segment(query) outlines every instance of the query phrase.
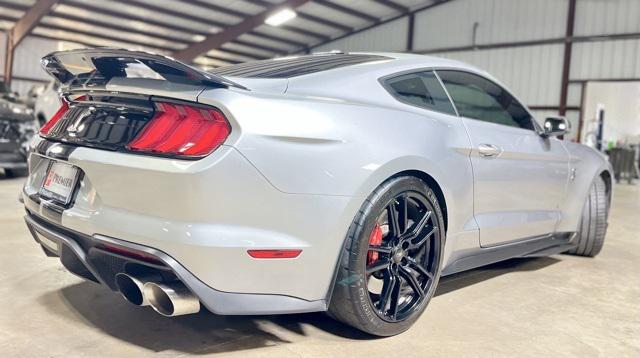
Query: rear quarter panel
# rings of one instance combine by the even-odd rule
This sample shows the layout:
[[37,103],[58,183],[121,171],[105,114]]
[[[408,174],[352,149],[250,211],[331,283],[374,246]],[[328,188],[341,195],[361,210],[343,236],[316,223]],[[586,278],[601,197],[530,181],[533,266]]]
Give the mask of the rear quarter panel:
[[414,107],[397,102],[392,98],[376,97],[376,104],[307,95],[277,95],[215,90],[201,94],[199,101],[217,106],[227,114],[233,126],[233,132],[227,143],[237,148],[264,176],[276,188],[284,193],[338,196],[350,196],[349,204],[336,228],[336,242],[341,243],[352,220],[367,196],[384,181],[400,172],[414,170],[426,173],[439,183],[446,201],[448,217],[448,238],[466,232],[464,242],[452,242],[446,249],[451,254],[459,244],[465,248],[478,247],[477,227],[473,218],[472,173],[469,157],[469,140],[460,118]]

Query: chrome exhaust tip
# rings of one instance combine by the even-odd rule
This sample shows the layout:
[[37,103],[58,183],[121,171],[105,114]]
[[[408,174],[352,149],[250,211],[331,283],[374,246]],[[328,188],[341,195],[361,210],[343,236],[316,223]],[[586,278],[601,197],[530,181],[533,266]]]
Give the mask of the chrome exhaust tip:
[[118,273],[115,277],[115,283],[121,295],[129,302],[138,306],[147,306],[149,303],[144,294],[143,289],[145,283],[153,281],[159,281],[163,278],[158,274],[150,274],[137,276],[133,276],[125,273]]
[[167,317],[172,317],[200,312],[200,303],[198,299],[185,285],[180,282],[175,281],[170,283],[148,282],[144,284],[143,293],[146,298],[153,309],[160,314]]

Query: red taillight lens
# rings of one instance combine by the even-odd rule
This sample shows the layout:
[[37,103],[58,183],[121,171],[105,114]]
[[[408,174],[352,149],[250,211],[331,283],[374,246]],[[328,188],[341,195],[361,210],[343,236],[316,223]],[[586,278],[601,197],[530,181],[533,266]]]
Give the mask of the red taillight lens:
[[69,105],[63,98],[61,107],[58,110],[51,118],[51,119],[44,124],[45,125],[41,127],[40,132],[41,135],[47,135],[51,129],[65,114],[69,109]]
[[222,113],[215,109],[199,108],[186,105],[163,102],[157,102],[156,107],[156,113],[152,119],[136,138],[127,145],[129,150],[161,154],[190,157],[202,157],[211,153],[226,140],[230,132],[230,125]]

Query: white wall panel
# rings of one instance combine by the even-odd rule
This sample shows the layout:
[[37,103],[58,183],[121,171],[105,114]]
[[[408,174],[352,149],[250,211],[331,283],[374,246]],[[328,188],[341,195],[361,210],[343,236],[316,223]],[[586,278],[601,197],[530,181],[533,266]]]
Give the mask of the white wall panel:
[[492,74],[508,87],[518,97],[528,105],[534,105],[557,106],[559,102],[561,82],[563,51],[563,45],[545,45],[543,46],[535,46],[512,48],[442,53],[434,55],[455,59],[472,64]]
[[[41,67],[40,60],[43,56],[60,48],[62,42],[32,37],[28,37],[19,44],[14,53],[13,76],[22,77],[47,81],[51,79]],[[18,92],[22,95],[26,93],[31,87],[39,82],[21,80],[13,78],[11,86],[12,90]],[[6,53],[5,32],[0,32],[0,74],[4,73],[4,64]]]
[[616,41],[608,41],[581,43],[574,44],[572,57],[571,70],[571,79],[605,79],[614,78],[618,79],[631,78],[640,78],[640,40],[618,40]]
[[569,86],[568,91],[567,102],[567,106],[574,107],[578,107],[581,105],[582,93],[582,87],[583,87],[582,83],[570,83]]
[[13,72],[14,76],[25,77],[36,79],[50,80],[50,78],[42,68],[40,62],[41,58],[50,53],[58,50],[59,46],[59,41],[54,41],[40,38],[26,37],[18,46],[15,50]]
[[562,37],[566,30],[566,21],[568,4],[567,0],[464,0],[456,0],[416,14],[415,49],[422,50],[467,46],[472,45],[474,23],[478,22],[476,44],[490,44],[494,43],[523,41]]
[[577,0],[576,13],[575,34],[579,36],[586,35],[593,35],[640,32],[640,0]]
[[371,29],[363,31],[354,35],[328,43],[314,48],[312,52],[319,52],[335,50],[348,51],[405,51],[408,25],[408,19],[404,17],[399,19]]

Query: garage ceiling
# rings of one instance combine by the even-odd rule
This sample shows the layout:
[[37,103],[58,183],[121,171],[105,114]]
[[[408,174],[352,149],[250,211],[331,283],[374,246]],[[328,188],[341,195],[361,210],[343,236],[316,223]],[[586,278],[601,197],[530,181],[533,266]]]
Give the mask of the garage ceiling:
[[[216,67],[250,60],[270,58],[304,51],[311,47],[438,1],[432,0],[113,0],[104,1],[83,0],[61,0],[57,6],[43,18],[33,30],[31,36],[74,42],[86,46],[103,46],[133,48],[172,55],[206,68]],[[0,0],[0,29],[9,30],[38,0]],[[263,23],[264,17],[283,7],[295,7],[298,17],[276,28]],[[202,47],[206,52],[194,57]]]

